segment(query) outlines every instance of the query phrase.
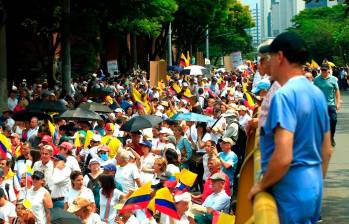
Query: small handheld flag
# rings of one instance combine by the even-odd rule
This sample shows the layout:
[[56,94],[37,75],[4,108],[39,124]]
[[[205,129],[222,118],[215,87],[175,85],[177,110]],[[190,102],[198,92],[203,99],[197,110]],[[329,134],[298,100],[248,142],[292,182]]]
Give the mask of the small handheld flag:
[[133,210],[140,209],[145,209],[149,203],[149,202],[151,199],[150,192],[151,194],[151,182],[149,182],[139,188],[134,192],[131,195],[126,201],[121,211]]
[[3,159],[6,159],[7,157],[7,152],[11,150],[11,145],[7,138],[2,134],[0,134],[0,154]]
[[196,178],[197,178],[197,174],[190,171],[186,169],[182,169],[179,175],[179,181],[180,185],[177,188],[180,190],[189,190],[190,186],[191,188],[195,182]]
[[179,216],[177,212],[176,208],[174,204],[174,200],[172,195],[168,188],[164,187],[166,188],[162,188],[156,192],[155,199],[155,209],[162,213],[163,213],[175,219],[179,220]]
[[59,133],[56,129],[54,125],[49,121],[48,120],[48,124],[49,130],[51,134],[52,140],[53,138],[53,142],[56,146],[58,144],[59,138]]

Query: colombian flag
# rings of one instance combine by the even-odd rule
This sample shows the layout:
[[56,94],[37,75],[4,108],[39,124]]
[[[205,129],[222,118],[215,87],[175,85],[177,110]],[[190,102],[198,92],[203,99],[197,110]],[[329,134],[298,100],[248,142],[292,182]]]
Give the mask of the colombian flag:
[[166,188],[162,188],[156,192],[155,199],[155,209],[162,213],[163,213],[175,219],[179,220],[179,216],[176,209],[174,204],[174,200],[172,195],[168,188],[164,187]]
[[190,171],[186,169],[182,169],[179,175],[179,181],[180,185],[177,188],[180,190],[189,190],[190,186],[191,188],[195,182],[196,178],[197,178],[197,174]]
[[254,104],[255,104],[253,99],[251,95],[247,92],[243,93],[245,94],[246,100],[244,101],[244,105],[250,109],[253,110],[254,108]]
[[7,138],[2,134],[0,134],[0,152],[1,158],[6,159],[7,157],[7,152],[10,151],[11,151],[11,145]]
[[143,106],[146,114],[149,114],[151,112],[151,108],[147,99],[142,99],[142,97],[138,90],[134,89],[136,88],[131,88],[131,94],[134,100]]
[[150,192],[151,194],[151,182],[149,182],[139,188],[134,192],[131,195],[126,201],[121,211],[127,211],[139,209],[146,209],[151,199]]
[[190,65],[190,61],[189,52],[187,52],[187,57],[184,57],[186,56],[182,53],[180,57],[180,66],[186,67]]
[[26,165],[26,175],[28,176],[32,176],[33,172],[32,168],[28,165]]
[[56,146],[58,144],[59,138],[60,138],[59,133],[56,129],[54,125],[49,121],[48,120],[48,124],[49,130],[51,134],[52,140],[53,138],[53,142]]

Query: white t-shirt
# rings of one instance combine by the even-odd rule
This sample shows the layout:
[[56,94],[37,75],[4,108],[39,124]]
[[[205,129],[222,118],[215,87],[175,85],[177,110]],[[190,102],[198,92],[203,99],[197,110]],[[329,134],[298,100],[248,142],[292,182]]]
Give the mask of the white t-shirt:
[[77,160],[74,156],[67,156],[66,159],[66,166],[70,168],[72,173],[73,170],[74,171],[81,171],[80,167]]
[[85,222],[83,223],[90,224],[102,224],[105,222],[102,222],[100,216],[98,214],[94,213],[93,213],[87,218],[89,219],[84,220]]
[[[105,195],[102,194],[102,188],[100,191],[100,215],[101,219],[105,222],[111,223],[115,223],[114,221],[117,214],[116,212],[117,210],[113,207],[120,201],[120,197],[126,194],[117,189],[114,189],[109,205],[108,204],[108,199]],[[108,217],[106,217],[106,213],[107,209],[108,209],[108,213]],[[108,206],[108,208],[107,208],[107,204]]]
[[93,192],[88,188],[83,186],[81,190],[78,191],[72,188],[70,188],[67,195],[65,196],[64,203],[67,203],[69,207],[77,197],[80,196],[85,198],[89,200],[89,201],[94,203],[95,202]]
[[12,203],[7,201],[4,206],[0,207],[0,216],[4,218],[6,220],[4,220],[6,224],[9,223],[9,218],[15,218],[17,217],[15,205]]
[[203,179],[205,182],[210,174],[208,167],[208,160],[209,156],[206,152],[203,156],[203,166],[204,170]]
[[115,175],[115,179],[122,187],[124,193],[128,193],[130,189],[131,190],[135,190],[136,189],[136,185],[135,180],[136,179],[140,178],[140,174],[136,165],[132,163],[128,163],[128,164],[122,167],[118,166]]
[[[152,169],[153,167],[156,156],[153,155],[155,154],[149,153],[149,155],[147,157],[141,156],[141,160],[140,158],[141,164],[141,169],[145,168],[148,169]],[[153,179],[154,173],[146,172],[141,171],[141,182],[144,183],[151,181]]]
[[65,196],[66,194],[67,196],[68,191],[71,187],[71,183],[70,178],[71,169],[68,167],[66,166],[62,169],[54,168],[54,170],[52,180],[52,188],[51,197],[54,198],[60,198]]
[[187,215],[184,214],[180,219],[180,220],[173,219],[172,218],[173,222],[171,222],[171,218],[167,215],[163,214],[161,214],[160,219],[160,223],[163,224],[189,224],[189,221]]

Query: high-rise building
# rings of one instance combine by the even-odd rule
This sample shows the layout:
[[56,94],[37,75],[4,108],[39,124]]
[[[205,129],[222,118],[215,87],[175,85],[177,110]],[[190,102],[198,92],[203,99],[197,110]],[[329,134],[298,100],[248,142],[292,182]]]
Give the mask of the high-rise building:
[[271,0],[260,0],[260,10],[261,22],[260,26],[261,32],[261,40],[263,41],[267,39],[272,36],[271,27]]
[[307,2],[305,6],[306,8],[310,8],[327,7],[331,7],[341,2],[340,0],[339,1],[335,0],[317,0],[319,1],[314,0],[308,3]]
[[261,33],[261,20],[260,7],[258,3],[254,4],[256,5],[249,5],[251,16],[255,23],[255,27],[247,29],[246,31],[252,38],[252,42],[253,46],[257,46],[262,42]]
[[272,36],[276,36],[280,33],[287,31],[287,29],[293,25],[292,20],[292,18],[305,8],[305,1],[303,0],[271,0],[271,31]]

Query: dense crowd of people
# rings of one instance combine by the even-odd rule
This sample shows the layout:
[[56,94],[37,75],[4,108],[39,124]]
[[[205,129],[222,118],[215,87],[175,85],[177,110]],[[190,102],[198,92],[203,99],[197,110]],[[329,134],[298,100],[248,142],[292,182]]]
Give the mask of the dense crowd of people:
[[[146,73],[142,71],[112,77],[96,74],[86,77],[82,76],[72,80],[71,93],[63,92],[59,82],[50,89],[46,80],[36,80],[34,84],[25,80],[12,88],[8,100],[8,110],[3,112],[1,123],[1,147],[7,149],[0,158],[0,219],[0,223],[50,223],[51,217],[50,208],[61,208],[76,215],[86,223],[211,223],[215,211],[229,213],[234,213],[238,185],[239,171],[244,160],[247,139],[267,118],[269,109],[263,111],[262,101],[270,102],[271,98],[268,94],[282,87],[276,82],[271,82],[269,78],[270,71],[267,63],[271,57],[260,47],[260,60],[257,64],[247,61],[245,67],[229,72],[212,72],[209,77],[203,75],[191,76],[172,70],[165,81],[159,82],[157,86],[150,86]],[[174,206],[179,216],[179,220],[162,213],[149,218],[145,209],[123,212],[117,207],[130,197],[138,188],[151,181],[153,191],[168,185],[170,177],[180,173],[182,169],[187,169],[199,175],[190,190],[173,189]],[[62,102],[69,109],[73,109],[82,104],[97,102],[107,106],[114,112],[110,113],[100,113],[100,121],[72,120],[62,119],[56,114],[52,114],[56,131],[50,130],[48,121],[34,116],[27,120],[19,119],[13,120],[12,116],[25,109],[36,100]],[[131,118],[145,114],[158,116],[164,120],[158,126],[131,132],[123,131],[121,127]],[[332,68],[323,64],[320,69],[305,67],[302,74],[319,86],[324,85],[317,77],[326,72],[330,75]],[[213,119],[207,121],[175,121],[170,118],[175,114],[190,112],[205,115]],[[340,98],[332,94],[329,98],[331,105],[340,108]],[[259,117],[255,117],[255,112],[262,104],[262,111]],[[335,144],[334,137],[335,123],[333,129],[332,143]],[[334,78],[333,85],[338,81]]]

